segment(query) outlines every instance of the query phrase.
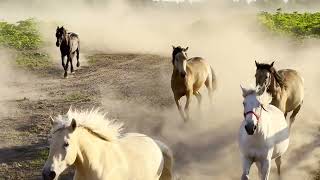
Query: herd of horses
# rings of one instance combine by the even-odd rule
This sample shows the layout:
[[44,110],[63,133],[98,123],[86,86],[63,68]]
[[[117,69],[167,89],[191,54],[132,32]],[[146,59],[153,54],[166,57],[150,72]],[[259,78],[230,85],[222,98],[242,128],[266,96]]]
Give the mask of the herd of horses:
[[[109,179],[118,180],[169,180],[174,179],[173,170],[174,159],[170,148],[160,141],[152,139],[146,135],[134,133],[122,133],[122,123],[106,118],[105,114],[96,109],[89,111],[70,110],[66,115],[60,115],[52,120],[50,151],[42,173],[43,179],[48,180],[57,179],[66,168],[73,165],[75,169],[74,179],[79,180],[85,179],[98,180],[105,180]],[[241,86],[243,98],[243,120],[240,127],[238,140],[242,162],[242,173],[241,180],[248,180],[250,168],[254,162],[258,168],[260,180],[268,180],[271,167],[271,161],[275,159],[278,175],[281,175],[281,156],[288,150],[290,130],[297,114],[300,110],[303,103],[304,93],[304,81],[297,71],[290,69],[285,69],[277,71],[274,67],[274,62],[267,64],[255,62],[256,66],[256,88],[246,89]],[[200,105],[202,97],[199,91],[201,87],[206,86],[208,90],[209,98],[211,100],[217,84],[216,76],[212,68],[206,60],[200,57],[188,58],[187,54],[188,48],[173,47],[172,57],[173,71],[171,81],[171,86],[176,104],[184,122],[190,120],[189,109],[192,96],[195,95]],[[56,31],[57,41],[56,45],[60,47],[63,67],[65,71],[64,77],[67,77],[68,63],[71,63],[71,72],[73,72],[72,58],[77,54],[77,66],[79,66],[79,49],[80,43],[78,35],[74,33],[69,33],[62,27],[58,27]],[[180,98],[186,95],[186,103],[184,109],[180,106]],[[285,120],[289,112],[292,112],[289,121]],[[67,64],[64,63],[64,56],[67,56]]]

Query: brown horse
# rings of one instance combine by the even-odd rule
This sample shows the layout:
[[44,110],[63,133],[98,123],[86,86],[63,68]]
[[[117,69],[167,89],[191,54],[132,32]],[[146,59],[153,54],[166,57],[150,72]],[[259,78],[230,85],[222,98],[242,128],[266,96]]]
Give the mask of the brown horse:
[[[172,61],[173,67],[173,71],[171,81],[171,86],[174,96],[175,101],[181,116],[185,121],[189,120],[189,107],[191,100],[191,96],[195,95],[198,101],[199,105],[200,105],[202,97],[199,91],[201,87],[205,85],[207,87],[210,100],[211,101],[213,93],[216,87],[216,77],[213,70],[207,61],[200,57],[195,57],[188,60],[187,53],[188,48],[181,48],[180,46],[176,47],[173,46]],[[182,109],[179,101],[182,96],[186,96],[185,113]]]
[[293,111],[290,117],[290,128],[294,121],[296,116],[300,110],[303,103],[304,93],[304,81],[297,71],[290,69],[285,69],[277,71],[273,66],[274,62],[270,64],[265,64],[256,62],[256,75],[255,73],[256,81],[256,85],[263,89],[260,90],[265,90],[272,95],[272,100],[271,104],[279,108],[285,115],[287,118],[287,113]]
[[[70,32],[67,33],[67,31],[63,26],[59,28],[59,25],[56,30],[56,39],[57,37],[56,46],[61,48],[60,49],[62,62],[62,65],[65,71],[64,76],[66,78],[68,74],[68,72],[67,74],[69,62],[71,66],[71,73],[74,73],[73,62],[72,62],[75,55],[76,53],[77,61],[77,67],[81,66],[80,65],[79,58],[80,45],[80,41],[78,35],[74,33]],[[66,55],[67,57],[67,62],[65,65],[64,58]]]

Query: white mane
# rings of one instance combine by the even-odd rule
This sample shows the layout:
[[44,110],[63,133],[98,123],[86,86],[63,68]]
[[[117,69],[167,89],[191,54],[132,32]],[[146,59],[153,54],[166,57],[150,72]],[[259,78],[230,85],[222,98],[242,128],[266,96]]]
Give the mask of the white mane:
[[261,94],[259,94],[257,93],[257,89],[250,89],[246,91],[244,95],[243,93],[243,96],[246,97],[250,95],[254,95],[257,96],[257,100],[261,103],[259,104],[266,105],[270,104],[272,100],[272,96],[268,93],[266,91]]
[[121,135],[121,132],[123,128],[123,123],[119,122],[118,121],[109,119],[106,117],[106,113],[102,113],[99,109],[94,109],[90,110],[82,111],[73,110],[70,108],[66,115],[59,115],[54,119],[53,120],[53,126],[51,130],[51,133],[53,133],[60,129],[62,129],[70,126],[73,118],[76,122],[77,123],[77,127],[82,127],[86,128],[104,138],[105,139],[110,141],[118,139]]

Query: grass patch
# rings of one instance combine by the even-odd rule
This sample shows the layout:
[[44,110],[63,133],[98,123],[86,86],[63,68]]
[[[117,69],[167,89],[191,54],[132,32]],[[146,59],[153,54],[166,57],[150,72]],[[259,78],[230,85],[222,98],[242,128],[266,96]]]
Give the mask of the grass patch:
[[98,62],[97,58],[96,58],[93,56],[88,56],[87,59],[88,59],[88,63],[89,65],[93,65],[97,63]]
[[40,150],[38,154],[37,158],[31,160],[26,164],[29,164],[29,166],[36,167],[42,167],[47,159],[49,154],[49,149],[45,148],[45,149]]
[[16,64],[20,67],[31,69],[39,69],[48,67],[52,65],[52,64],[49,59],[49,57],[46,53],[42,53],[30,51],[22,51],[24,52],[20,52],[16,53],[18,54],[16,58]]
[[290,13],[284,13],[280,11],[276,12],[278,13],[273,13],[263,12],[258,15],[258,18],[262,25],[263,25],[269,30],[276,33],[277,34],[284,35],[288,36],[287,35],[302,39],[305,38],[320,38],[320,12],[314,13],[300,13],[296,12]]
[[68,95],[64,98],[65,101],[78,102],[86,102],[91,101],[91,99],[89,95],[81,93],[82,92],[76,92],[72,93]]

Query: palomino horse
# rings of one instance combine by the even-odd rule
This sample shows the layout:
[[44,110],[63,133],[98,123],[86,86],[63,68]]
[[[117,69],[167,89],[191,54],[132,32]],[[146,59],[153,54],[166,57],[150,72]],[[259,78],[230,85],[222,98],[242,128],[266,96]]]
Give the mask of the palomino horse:
[[261,64],[255,61],[256,65],[256,75],[255,73],[256,81],[256,85],[262,87],[262,89],[266,88],[267,92],[271,94],[273,99],[271,103],[280,109],[285,115],[287,118],[287,113],[293,111],[290,117],[290,128],[293,123],[297,114],[300,110],[303,103],[304,93],[304,81],[297,71],[290,69],[285,69],[277,71],[273,66],[274,62],[270,64]]
[[[207,61],[200,57],[195,57],[188,60],[187,53],[188,48],[181,48],[180,46],[176,47],[173,46],[172,61],[173,67],[173,71],[171,81],[171,86],[174,96],[175,101],[181,116],[185,121],[189,120],[189,107],[191,100],[192,95],[195,95],[200,105],[202,97],[199,91],[201,87],[205,85],[207,87],[210,100],[211,100],[214,91],[216,87],[216,77],[213,70]],[[186,96],[185,114],[182,109],[179,101],[182,96]]]
[[[76,52],[77,62],[77,67],[81,66],[80,65],[79,58],[80,45],[80,41],[78,35],[74,33],[70,32],[67,33],[63,26],[59,28],[59,25],[56,30],[56,39],[57,37],[56,46],[61,48],[60,49],[62,62],[62,65],[65,71],[64,76],[66,78],[68,74],[68,72],[67,74],[69,62],[71,66],[71,73],[74,73],[73,63],[73,59]],[[64,59],[66,55],[67,57],[67,62],[65,65]]]
[[169,148],[161,142],[153,140],[145,135],[133,133],[123,134],[120,132],[124,124],[105,118],[105,114],[100,113],[98,110],[82,111],[81,112],[69,110],[66,115],[60,115],[52,121],[53,126],[51,132],[52,137],[49,155],[43,169],[43,180],[49,180],[58,179],[59,175],[69,166],[74,165],[75,169],[74,179],[77,180],[132,180],[172,180],[172,171],[173,157]]
[[287,150],[289,143],[289,130],[287,122],[285,119],[283,112],[276,107],[270,104],[272,98],[265,90],[260,96],[256,90],[249,90],[242,88],[244,100],[243,102],[244,110],[244,120],[240,126],[239,139],[239,145],[243,168],[242,180],[248,180],[250,168],[254,162],[257,166],[259,171],[260,180],[268,180],[271,167],[271,160],[275,159],[279,177],[281,172],[280,168],[281,164],[281,157]]

